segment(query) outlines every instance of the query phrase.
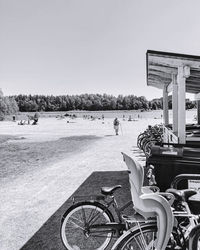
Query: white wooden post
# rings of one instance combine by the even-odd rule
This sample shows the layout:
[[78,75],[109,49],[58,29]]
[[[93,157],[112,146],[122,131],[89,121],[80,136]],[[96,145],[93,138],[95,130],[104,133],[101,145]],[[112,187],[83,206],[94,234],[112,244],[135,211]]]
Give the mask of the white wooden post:
[[177,77],[174,73],[172,76],[172,104],[173,120],[173,131],[177,136],[178,130],[178,92]]
[[168,107],[168,94],[166,86],[164,86],[163,91],[163,111],[164,125],[168,125],[169,123]]
[[178,135],[179,143],[184,144],[185,144],[186,140],[186,127],[185,129],[186,123],[186,119],[185,102],[185,91],[186,87],[185,85],[186,77],[184,74],[184,68],[183,66],[179,66],[178,69],[178,75],[177,79],[178,85]]

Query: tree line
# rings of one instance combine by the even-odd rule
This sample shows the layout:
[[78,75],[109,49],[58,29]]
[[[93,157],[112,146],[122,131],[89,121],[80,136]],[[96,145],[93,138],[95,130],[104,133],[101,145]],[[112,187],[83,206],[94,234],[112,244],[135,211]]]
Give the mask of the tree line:
[[[112,95],[104,94],[93,94],[71,95],[61,95],[57,96],[49,95],[21,95],[10,96],[9,98],[16,101],[20,112],[53,111],[59,111],[82,110],[94,111],[103,110],[155,110],[163,108],[163,102],[162,98],[156,99],[149,101],[143,96],[138,97],[134,95],[126,95],[128,96],[119,95],[116,97]],[[190,109],[196,107],[195,101],[186,100],[186,109]],[[169,97],[169,108],[173,107],[172,106],[172,101]]]

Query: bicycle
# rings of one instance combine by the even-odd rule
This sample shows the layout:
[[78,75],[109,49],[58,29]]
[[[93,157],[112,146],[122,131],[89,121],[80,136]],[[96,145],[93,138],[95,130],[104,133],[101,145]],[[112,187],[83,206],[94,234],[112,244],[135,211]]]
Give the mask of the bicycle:
[[[110,187],[105,187],[101,188],[102,195],[95,196],[89,197],[88,196],[82,197],[84,196],[73,197],[73,204],[65,213],[62,218],[61,223],[61,228],[60,232],[62,241],[64,245],[68,250],[75,249],[91,249],[93,250],[98,249],[102,250],[106,248],[110,243],[113,238],[118,238],[126,231],[134,225],[131,224],[139,221],[142,223],[146,222],[143,217],[133,211],[135,221],[133,221],[133,216],[131,223],[127,222],[127,216],[123,214],[124,210],[131,205],[131,208],[134,210],[132,201],[128,201],[125,205],[120,208],[118,205],[114,195],[114,192],[120,188],[121,188],[121,185]],[[158,191],[158,188],[152,186],[151,189],[153,192]],[[115,208],[113,212],[111,212],[111,208]],[[80,199],[84,201],[76,201]]]
[[151,149],[153,145],[158,144],[160,144],[162,141],[163,133],[163,129],[161,125],[157,125],[153,126],[153,127],[149,125],[148,127],[143,133],[139,134],[138,138],[137,139],[137,145],[139,149],[143,150],[144,153],[147,158],[149,157],[151,153]]
[[[126,207],[134,204],[130,201],[121,208],[119,208],[113,193],[122,186],[120,185],[107,188],[104,187],[101,189],[102,195],[89,197],[73,197],[73,204],[62,217],[61,228],[61,238],[65,247],[69,250],[74,249],[78,250],[82,249],[93,250],[97,249],[102,250],[106,249],[113,237],[119,238],[115,244],[113,250],[124,249],[136,249],[136,239],[139,239],[141,249],[153,249],[156,240],[157,230],[156,218],[152,218],[147,220],[139,214],[134,212],[132,216],[126,216],[122,213]],[[189,190],[182,191],[182,193],[174,189],[175,190],[167,190],[170,192],[176,197],[176,201],[174,204],[174,211],[173,213],[176,219],[176,222],[168,244],[169,249],[187,249],[188,242],[192,231],[199,222],[199,216],[193,215],[189,209],[187,203],[187,199],[197,192]],[[193,241],[189,244],[194,246],[200,237],[192,237]],[[117,221],[110,210],[112,206],[116,214]],[[76,199],[84,199],[86,198],[89,200],[77,202]],[[157,191],[159,190],[153,187],[153,191]],[[187,211],[184,210],[185,206]]]
[[[101,190],[102,195],[90,196],[79,196],[73,197],[73,204],[65,213],[62,218],[61,223],[61,238],[64,245],[68,250],[75,249],[79,249],[96,250],[94,249],[104,250],[109,244],[113,237],[117,238],[122,235],[124,231],[128,230],[129,226],[125,221],[122,213],[128,206],[132,205],[132,201],[127,202],[125,205],[120,208],[119,207],[116,200],[114,195],[115,191],[121,188],[121,185],[117,185],[112,187],[102,187]],[[113,207],[116,216],[115,217],[109,208]],[[88,199],[82,201],[76,202],[80,199]],[[117,220],[114,218],[117,217]]]
[[[172,208],[173,209],[174,221],[173,229],[166,249],[179,249],[184,250],[188,249],[191,250],[200,249],[200,215],[193,214],[188,204],[188,199],[197,193],[196,191],[188,189],[182,190],[178,190],[173,187],[177,187],[178,182],[187,179],[199,179],[200,177],[199,175],[187,175],[185,174],[177,176],[171,184],[172,188],[165,191],[172,194],[173,194],[175,199],[174,200]],[[156,221],[152,222],[147,220],[143,224],[136,222],[136,226],[130,229],[126,232],[117,240],[112,249],[113,250],[126,250],[131,249],[138,250],[155,249],[156,242],[157,238],[157,225]],[[131,216],[127,222],[131,223]]]
[[[184,250],[189,249],[191,250],[200,249],[199,240],[200,240],[199,217],[200,216],[192,214],[188,206],[187,202],[181,202],[181,206],[185,206],[185,210],[182,211],[183,207],[178,211],[176,209],[173,213],[175,218],[173,230],[166,249],[179,249]],[[154,249],[155,243],[157,239],[156,237],[157,231],[157,226],[156,222],[150,222],[146,221],[146,223],[141,224],[139,223],[135,226],[129,230],[119,238],[111,250],[122,250],[135,249],[139,250]],[[195,228],[195,232],[191,231]],[[189,248],[189,240],[191,243]],[[191,192],[190,195],[194,195]],[[131,222],[131,219],[128,220]],[[170,192],[170,190],[167,191]],[[193,237],[193,239],[190,238]]]

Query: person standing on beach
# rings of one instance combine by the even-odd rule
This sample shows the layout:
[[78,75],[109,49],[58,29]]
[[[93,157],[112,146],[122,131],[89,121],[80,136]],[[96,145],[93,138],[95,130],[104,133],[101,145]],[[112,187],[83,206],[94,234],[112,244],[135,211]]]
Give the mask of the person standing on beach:
[[113,124],[116,135],[118,135],[119,130],[119,126],[120,124],[118,118],[115,118],[113,122]]
[[37,125],[37,123],[39,119],[39,114],[40,113],[36,112],[33,118],[34,122],[33,121],[32,125]]

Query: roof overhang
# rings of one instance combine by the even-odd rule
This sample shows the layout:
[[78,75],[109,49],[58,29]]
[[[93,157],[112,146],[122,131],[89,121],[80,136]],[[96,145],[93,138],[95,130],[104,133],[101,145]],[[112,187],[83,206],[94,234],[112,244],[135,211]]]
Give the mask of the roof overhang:
[[178,74],[178,66],[188,66],[190,69],[190,75],[186,79],[186,92],[195,94],[200,93],[200,56],[173,53],[165,52],[158,51],[148,50],[146,54],[147,76],[147,85],[155,87],[161,89],[170,85],[172,81],[172,76]]

